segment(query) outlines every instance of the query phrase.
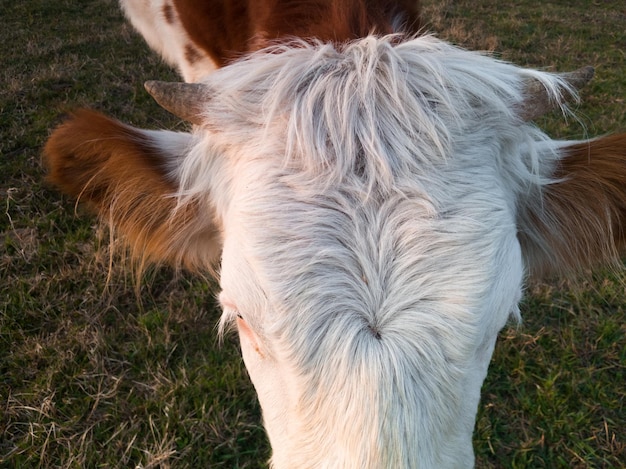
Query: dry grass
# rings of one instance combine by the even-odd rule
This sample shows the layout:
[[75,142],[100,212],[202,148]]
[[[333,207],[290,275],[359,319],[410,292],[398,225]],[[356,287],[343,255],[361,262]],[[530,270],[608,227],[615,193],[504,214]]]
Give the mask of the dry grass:
[[[0,467],[256,467],[269,455],[254,394],[233,340],[218,348],[214,328],[218,316],[213,299],[214,287],[208,280],[160,269],[148,274],[136,298],[132,278],[121,259],[109,257],[107,236],[71,202],[43,185],[39,151],[50,129],[65,111],[78,106],[94,107],[138,126],[172,128],[178,123],[156,107],[142,89],[143,80],[175,78],[173,72],[161,64],[123,20],[114,1],[32,0],[4,3],[0,79],[0,192],[2,196],[0,227],[4,243],[0,256]],[[608,468],[625,466],[626,299],[623,274],[596,273],[574,286],[562,281],[533,286],[523,307],[524,326],[503,331],[485,387],[475,437],[478,467]],[[556,2],[424,1],[424,16],[439,35],[474,49],[490,50],[518,63],[566,70],[593,63],[598,75],[584,93],[580,112],[591,136],[626,128],[626,32],[626,11],[622,1]],[[582,137],[583,128],[551,117],[542,122],[555,136]]]

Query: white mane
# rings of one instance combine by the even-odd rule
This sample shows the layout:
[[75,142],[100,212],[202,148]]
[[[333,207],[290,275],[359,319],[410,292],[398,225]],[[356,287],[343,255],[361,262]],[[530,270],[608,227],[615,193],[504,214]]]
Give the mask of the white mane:
[[[355,175],[370,188],[376,183],[387,189],[404,176],[422,173],[425,166],[441,163],[456,152],[456,146],[484,128],[496,128],[515,139],[523,136],[529,141],[527,166],[533,174],[539,170],[534,151],[548,136],[517,119],[515,111],[523,99],[523,83],[531,79],[539,80],[555,100],[564,91],[574,95],[574,91],[557,76],[516,66],[480,53],[464,50],[428,35],[404,42],[393,35],[381,38],[371,36],[340,47],[328,44],[297,41],[263,50],[212,74],[206,80],[220,97],[206,107],[207,118],[221,131],[249,132],[251,127],[264,129],[251,143],[261,151],[275,148],[277,136],[281,136],[281,155],[286,157],[288,166],[306,170],[307,175],[330,181],[350,179]],[[190,179],[187,189],[195,185]]]

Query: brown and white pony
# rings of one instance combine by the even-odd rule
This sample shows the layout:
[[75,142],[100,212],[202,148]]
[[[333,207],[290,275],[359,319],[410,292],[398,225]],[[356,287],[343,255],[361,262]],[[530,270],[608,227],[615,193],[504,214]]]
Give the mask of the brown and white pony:
[[576,89],[591,78],[592,69],[561,75],[526,69],[454,46],[430,36],[414,37],[420,19],[414,2],[359,1],[125,1],[123,9],[153,47],[180,69],[188,84],[148,83],[147,88],[162,105],[195,125],[191,133],[139,130],[90,111],[81,111],[54,131],[45,148],[50,180],[62,190],[82,200],[126,238],[137,258],[207,271],[219,264],[223,329],[234,323],[238,329],[244,361],[258,394],[276,468],[426,468],[473,467],[472,434],[481,388],[499,331],[510,317],[516,318],[525,278],[530,274],[569,272],[597,263],[615,262],[624,242],[626,206],[626,134],[576,142],[552,140],[531,121],[576,95]]

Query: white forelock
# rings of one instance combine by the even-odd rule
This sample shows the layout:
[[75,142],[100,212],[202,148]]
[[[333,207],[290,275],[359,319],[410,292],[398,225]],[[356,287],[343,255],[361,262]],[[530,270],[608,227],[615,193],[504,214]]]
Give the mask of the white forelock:
[[[523,82],[532,79],[541,81],[556,101],[563,91],[575,94],[567,84],[556,75],[518,67],[480,53],[463,50],[429,35],[395,44],[396,35],[382,38],[368,37],[340,47],[329,44],[296,42],[263,50],[214,73],[204,80],[215,90],[206,107],[207,125],[220,131],[227,141],[251,144],[260,152],[273,153],[278,144],[287,163],[306,170],[306,176],[336,181],[360,174],[368,187],[375,183],[387,186],[408,175],[423,173],[424,166],[441,163],[462,143],[474,147],[484,134],[498,132],[501,140],[513,139],[517,145],[521,135],[529,142],[524,162],[534,174],[540,167],[534,151],[536,145],[547,138],[542,132],[518,119],[514,111],[523,98]],[[242,138],[243,133],[249,134],[254,129],[256,139]]]
[[[291,402],[283,402],[291,425],[280,441],[272,441],[276,466],[287,459],[292,467],[462,467],[472,465],[471,435],[480,391],[497,334],[511,313],[516,315],[525,273],[516,231],[517,197],[542,182],[556,157],[556,145],[535,126],[522,122],[514,112],[522,100],[525,80],[539,79],[555,99],[565,85],[552,74],[522,69],[481,54],[465,51],[429,36],[401,43],[392,36],[383,38],[369,37],[344,46],[298,42],[264,51],[213,73],[207,80],[213,91],[207,101],[204,128],[197,131],[195,146],[182,164],[180,201],[209,198],[223,227],[225,241],[221,285],[266,347],[267,355],[289,373]],[[232,321],[234,311],[227,311],[222,324]]]

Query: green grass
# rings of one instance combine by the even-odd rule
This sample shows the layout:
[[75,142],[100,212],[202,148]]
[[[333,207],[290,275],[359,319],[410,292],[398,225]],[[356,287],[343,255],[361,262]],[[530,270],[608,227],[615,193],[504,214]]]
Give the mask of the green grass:
[[[2,198],[0,269],[0,467],[259,467],[269,454],[254,393],[232,336],[220,347],[216,339],[215,285],[206,279],[162,269],[151,271],[141,284],[139,298],[126,264],[115,256],[110,266],[108,239],[92,217],[44,184],[39,150],[61,114],[81,105],[95,108],[131,124],[153,128],[176,128],[177,121],[153,104],[143,89],[145,79],[176,79],[174,72],[162,64],[124,21],[115,1],[32,0],[2,3],[0,70],[0,191]],[[475,436],[478,467],[501,468],[608,468],[626,466],[626,276],[601,272],[588,275],[575,285],[562,281],[530,286],[523,307],[524,325],[503,330],[483,392]],[[598,68],[593,83],[584,90],[580,114],[590,136],[626,129],[626,12],[622,0],[589,3],[579,0],[560,2],[433,1],[424,1],[424,17],[437,34],[473,49],[487,49],[520,64],[566,70],[590,64]],[[556,137],[580,138],[586,132],[580,125],[549,116],[541,123]]]

